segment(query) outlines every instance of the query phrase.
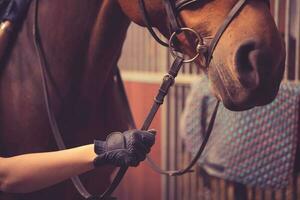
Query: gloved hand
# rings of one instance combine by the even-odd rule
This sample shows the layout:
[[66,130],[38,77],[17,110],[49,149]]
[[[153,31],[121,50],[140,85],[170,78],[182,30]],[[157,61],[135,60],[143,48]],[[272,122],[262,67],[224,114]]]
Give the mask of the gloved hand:
[[96,167],[101,165],[108,164],[120,167],[129,166],[137,166],[141,161],[145,160],[146,156],[150,151],[151,148],[155,142],[155,137],[156,131],[152,130],[148,131],[134,130],[130,130],[123,133],[119,132],[115,132],[110,134],[105,141],[101,141],[97,140],[95,142],[95,152],[98,156],[94,159],[94,164]]

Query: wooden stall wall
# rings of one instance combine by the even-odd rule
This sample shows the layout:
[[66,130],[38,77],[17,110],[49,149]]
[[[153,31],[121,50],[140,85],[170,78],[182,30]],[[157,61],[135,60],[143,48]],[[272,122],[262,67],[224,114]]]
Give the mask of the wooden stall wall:
[[[162,177],[151,171],[144,162],[140,167],[130,169],[130,170],[118,191],[118,197],[122,200],[193,200],[300,200],[300,176],[296,175],[291,179],[289,187],[285,189],[279,190],[252,188],[207,176],[199,167],[195,167],[195,172],[181,177],[174,178]],[[123,77],[126,83],[126,87],[133,112],[139,126],[140,126],[150,108],[152,102],[164,73],[172,60],[168,54],[167,49],[160,47],[151,37],[146,30],[137,26],[132,24],[127,37],[120,62]],[[190,161],[191,157],[186,151],[183,143],[180,137],[178,126],[180,120],[180,116],[185,104],[185,98],[188,94],[190,85],[199,73],[199,69],[192,65],[186,65],[181,71],[175,85],[168,96],[166,102],[154,122],[152,127],[158,130],[157,142],[151,154],[157,162],[161,164],[163,168],[175,169],[183,166]],[[272,13],[286,43],[287,53],[285,80],[300,82],[300,0],[272,0],[271,5]]]

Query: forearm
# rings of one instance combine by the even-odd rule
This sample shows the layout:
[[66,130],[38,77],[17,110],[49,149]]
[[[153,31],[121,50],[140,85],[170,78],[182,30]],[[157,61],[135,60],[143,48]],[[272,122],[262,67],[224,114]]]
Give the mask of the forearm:
[[16,193],[23,193],[35,191],[44,188],[62,181],[68,178],[88,171],[94,168],[93,161],[96,156],[93,149],[93,145],[89,145],[67,150],[54,152],[23,155],[9,158],[1,159],[0,162],[0,190]]

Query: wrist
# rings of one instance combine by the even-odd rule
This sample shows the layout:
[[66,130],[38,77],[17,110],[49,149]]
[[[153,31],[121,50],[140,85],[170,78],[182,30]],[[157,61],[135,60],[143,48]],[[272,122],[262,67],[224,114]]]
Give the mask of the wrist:
[[93,162],[94,167],[98,167],[103,165],[106,164],[105,156],[104,152],[105,153],[107,149],[106,147],[107,145],[105,141],[98,140],[94,140],[94,151],[96,155],[96,157],[94,157]]
[[101,155],[101,154],[105,153],[107,148],[105,147],[107,146],[105,141],[98,140],[94,140],[94,151],[97,155]]
[[80,156],[83,157],[81,158],[85,160],[86,164],[88,164],[90,167],[90,169],[93,169],[94,167],[93,163],[95,158],[95,157],[99,156],[94,152],[94,145],[92,144],[90,144],[85,146],[79,147],[79,148],[83,150],[83,152],[82,150],[84,156]]
[[95,168],[108,164],[107,161],[105,154],[103,154],[96,156],[93,160],[93,164]]

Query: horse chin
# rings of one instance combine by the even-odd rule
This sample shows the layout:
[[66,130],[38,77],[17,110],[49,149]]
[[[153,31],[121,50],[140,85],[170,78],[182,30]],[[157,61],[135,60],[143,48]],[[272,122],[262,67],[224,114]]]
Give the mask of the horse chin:
[[268,98],[260,98],[259,95],[255,96],[248,95],[250,96],[241,100],[240,97],[238,100],[234,99],[230,99],[232,98],[226,96],[222,97],[222,101],[225,107],[230,110],[235,111],[242,111],[251,109],[257,106],[263,106],[268,104],[272,102],[275,98],[277,94],[278,93],[274,93],[274,94],[268,96]]
[[[232,111],[241,111],[250,109],[254,107],[255,105],[255,103],[254,102],[250,100],[249,93],[242,91],[239,89],[233,89],[232,87],[228,88],[228,87],[224,85],[222,81],[218,82],[215,82],[212,84],[214,89],[213,88],[213,92],[218,99],[223,103],[224,107]],[[234,95],[234,93],[240,93],[240,95]]]
[[245,88],[241,84],[236,81],[227,78],[225,79],[220,78],[219,74],[214,72],[213,76],[209,77],[211,84],[212,90],[214,94],[224,105],[228,109],[232,111],[241,111],[248,110],[254,107],[258,106],[262,106],[266,105],[270,103],[276,98],[279,88],[279,84],[270,83],[270,84],[261,85],[254,89]]
[[276,94],[274,93],[270,95],[268,95],[268,98],[260,98],[260,92],[256,92],[250,91],[252,92],[244,91],[240,91],[241,95],[235,96],[224,94],[218,94],[217,97],[220,101],[221,100],[225,107],[226,108],[232,111],[242,111],[251,109],[257,106],[263,106],[268,104],[272,102],[275,98],[277,93]]

